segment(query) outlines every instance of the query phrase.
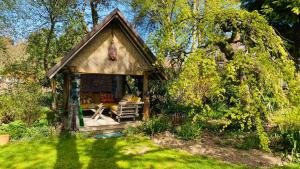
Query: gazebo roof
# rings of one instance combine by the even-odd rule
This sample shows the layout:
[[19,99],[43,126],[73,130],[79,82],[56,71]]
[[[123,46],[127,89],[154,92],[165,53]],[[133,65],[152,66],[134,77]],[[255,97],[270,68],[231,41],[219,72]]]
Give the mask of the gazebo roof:
[[[126,20],[125,18],[119,10],[120,9],[116,9],[113,11],[108,15],[104,18],[103,22],[94,27],[91,32],[90,32],[68,53],[62,58],[62,60],[53,67],[47,72],[47,77],[52,78],[68,63],[87,45],[105,28],[113,22],[117,22],[118,24],[122,29],[130,41],[131,41],[147,62],[147,63],[151,65],[155,62],[156,58],[149,48],[147,46],[139,35],[134,29]],[[160,79],[166,79],[166,78],[163,72],[155,68],[153,69],[155,76],[156,76]]]

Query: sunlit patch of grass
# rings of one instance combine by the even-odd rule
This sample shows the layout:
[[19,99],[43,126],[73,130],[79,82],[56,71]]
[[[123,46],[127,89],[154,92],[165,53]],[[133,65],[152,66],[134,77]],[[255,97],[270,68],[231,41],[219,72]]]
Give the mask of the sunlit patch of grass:
[[300,164],[293,163],[295,164],[289,164],[285,166],[279,167],[274,167],[271,169],[300,169]]
[[0,168],[6,169],[13,168],[21,169],[26,168],[68,168],[72,169],[87,168],[91,169],[98,168],[108,168],[112,169],[117,168],[153,168],[162,169],[166,168],[175,169],[193,168],[210,169],[225,169],[248,168],[240,165],[229,164],[206,157],[190,155],[188,152],[162,148],[155,145],[146,137],[125,137],[106,139],[98,139],[77,137],[73,135],[63,135],[58,137],[31,141],[13,143],[0,147]]
[[55,162],[56,158],[55,140],[51,140],[54,142],[49,142],[49,140],[44,140],[42,141],[41,140],[37,141],[19,142],[0,147],[0,168],[51,168]]

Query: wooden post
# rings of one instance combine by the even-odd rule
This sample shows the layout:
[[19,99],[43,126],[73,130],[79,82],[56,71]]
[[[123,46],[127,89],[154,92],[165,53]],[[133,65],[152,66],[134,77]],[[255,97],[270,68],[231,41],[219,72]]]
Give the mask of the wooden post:
[[69,129],[69,125],[68,115],[70,111],[69,100],[70,102],[70,95],[71,85],[70,87],[71,79],[70,74],[69,72],[65,72],[63,75],[63,108],[63,113],[61,114],[62,122],[62,130]]
[[63,79],[64,77],[63,81],[64,79],[63,86],[63,105],[64,113],[67,114],[69,106],[67,105],[69,105],[70,89],[70,84],[71,78],[70,80],[70,75],[69,73],[65,73]]
[[57,100],[57,90],[56,92],[57,83],[55,79],[53,79],[55,78],[51,79],[51,83],[52,93],[52,110],[56,111],[57,109],[57,103],[58,105]]
[[148,72],[144,72],[143,81],[143,99],[144,103],[143,114],[143,120],[148,120],[150,116],[150,100],[148,92],[149,88],[149,76]]

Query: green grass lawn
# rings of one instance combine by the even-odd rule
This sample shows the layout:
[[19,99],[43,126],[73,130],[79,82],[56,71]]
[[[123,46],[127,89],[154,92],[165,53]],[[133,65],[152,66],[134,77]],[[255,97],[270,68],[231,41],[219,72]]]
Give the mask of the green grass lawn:
[[[77,136],[68,136],[64,135],[56,138],[42,139],[31,141],[16,142],[5,146],[0,147],[0,168],[6,169],[13,168],[19,169],[26,168],[59,168],[63,169],[68,168],[72,169],[85,168],[94,169],[99,168],[103,169],[124,168],[146,168],[150,169],[154,168],[161,169],[167,168],[174,169],[195,168],[212,169],[247,168],[247,167],[239,165],[228,164],[209,158],[198,156],[193,156],[186,152],[160,148],[152,143],[149,139],[142,137],[125,137],[106,139],[88,139]],[[285,167],[288,168],[297,168],[297,166]]]

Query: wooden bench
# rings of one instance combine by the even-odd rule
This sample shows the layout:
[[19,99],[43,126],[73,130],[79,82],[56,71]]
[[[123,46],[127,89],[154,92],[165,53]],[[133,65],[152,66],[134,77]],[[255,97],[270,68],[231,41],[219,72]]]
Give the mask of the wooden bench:
[[118,110],[117,111],[113,110],[110,111],[114,114],[115,114],[118,121],[119,123],[122,118],[133,118],[134,121],[135,119],[135,118],[139,116],[139,108],[141,108],[144,103],[142,102],[119,102],[118,106]]

